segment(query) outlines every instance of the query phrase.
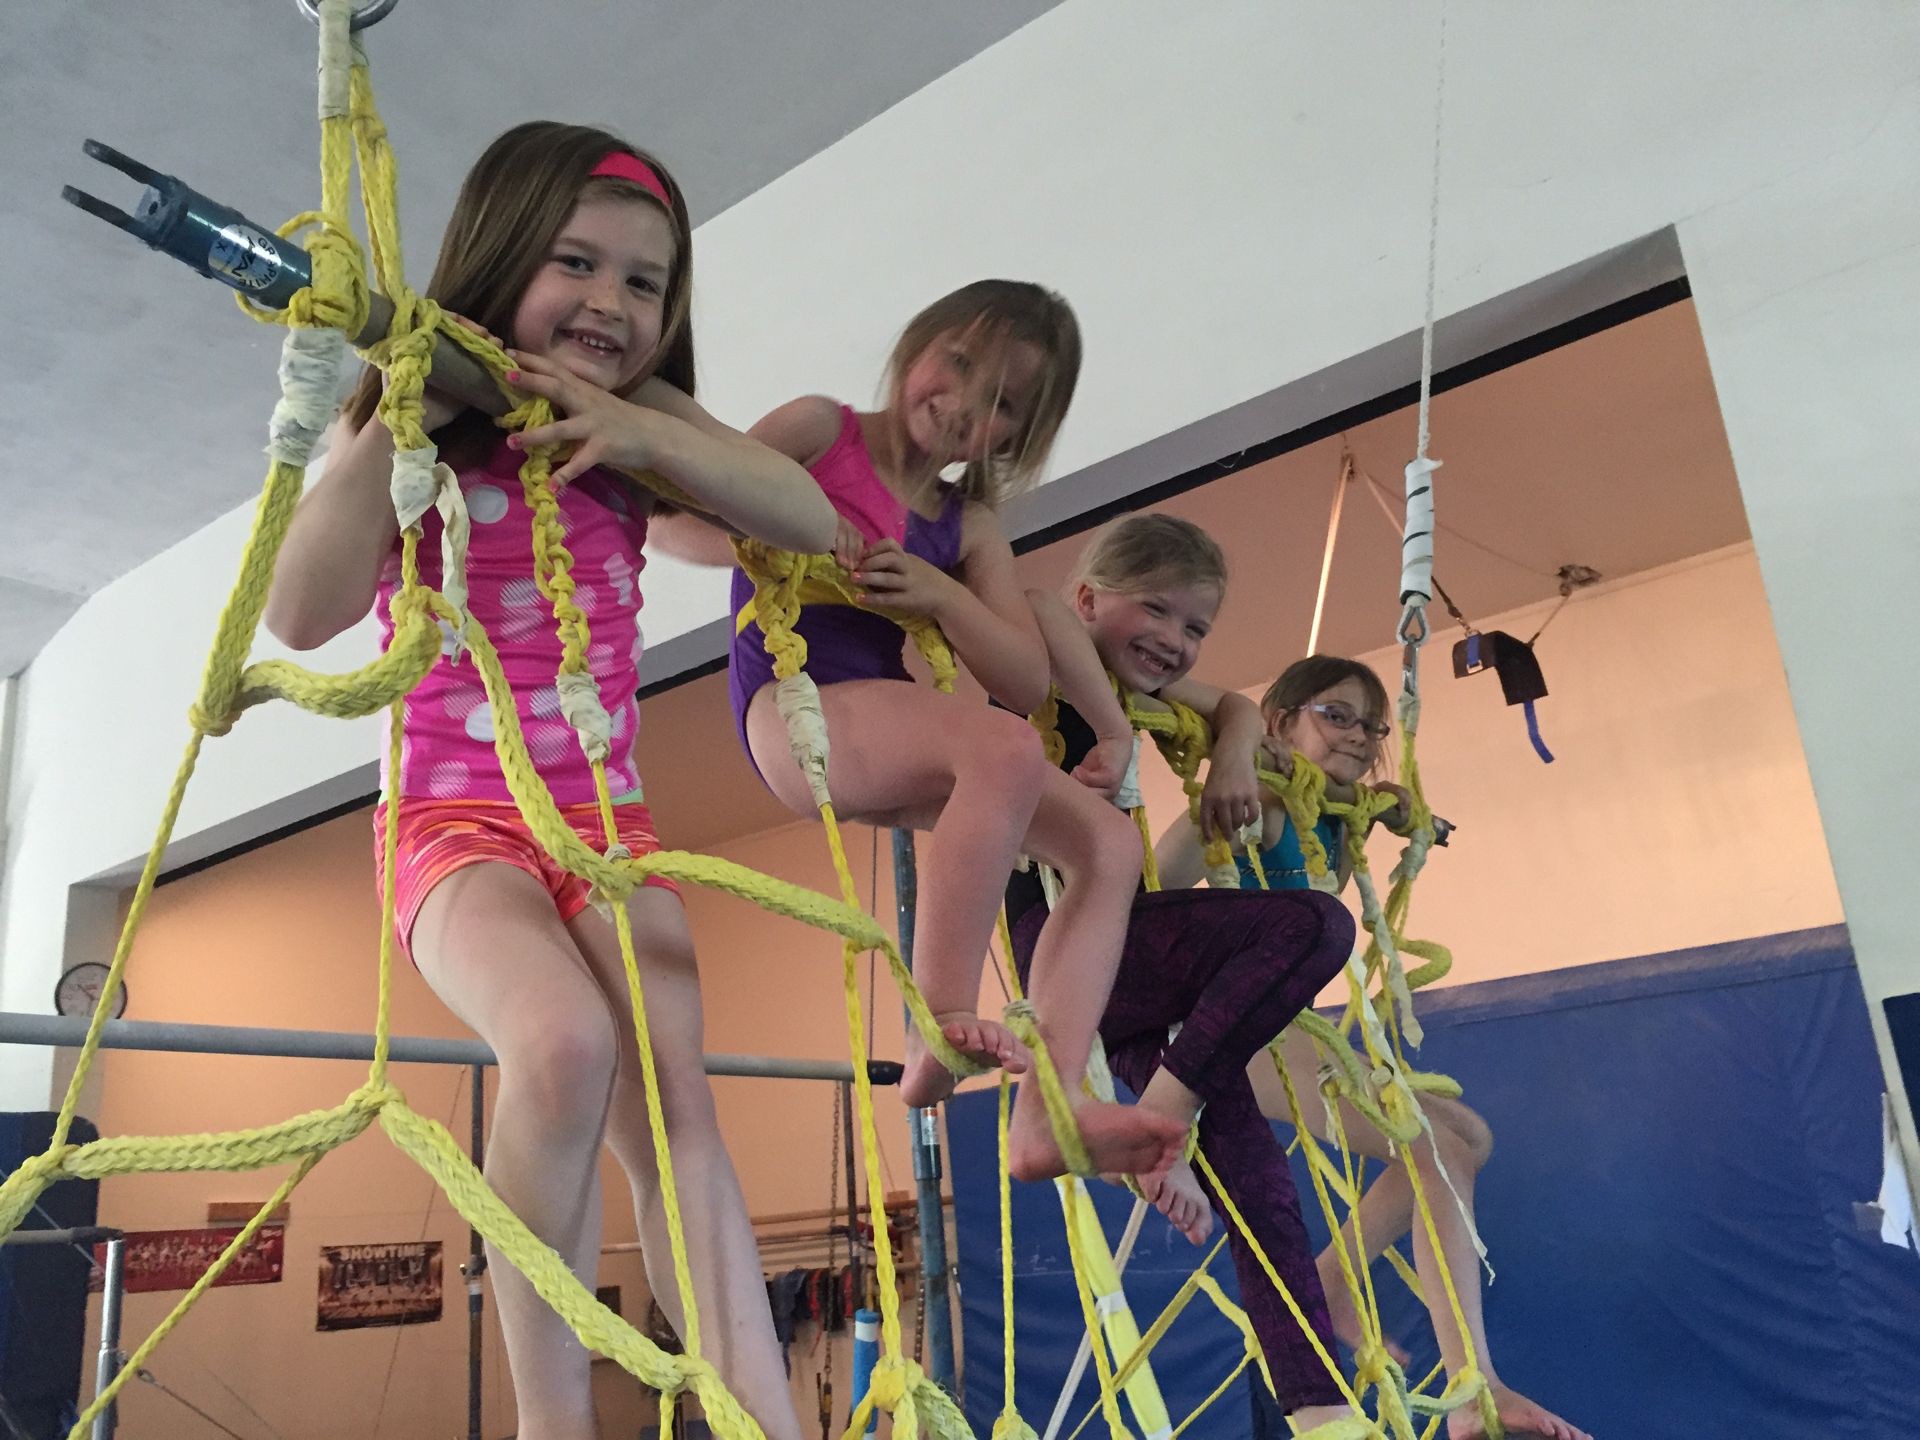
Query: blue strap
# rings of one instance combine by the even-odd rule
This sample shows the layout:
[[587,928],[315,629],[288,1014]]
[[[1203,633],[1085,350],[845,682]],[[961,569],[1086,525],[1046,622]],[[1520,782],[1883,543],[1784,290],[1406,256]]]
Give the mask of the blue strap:
[[1534,701],[1528,700],[1523,705],[1530,742],[1543,763],[1553,764],[1555,757],[1549,750],[1541,737]]

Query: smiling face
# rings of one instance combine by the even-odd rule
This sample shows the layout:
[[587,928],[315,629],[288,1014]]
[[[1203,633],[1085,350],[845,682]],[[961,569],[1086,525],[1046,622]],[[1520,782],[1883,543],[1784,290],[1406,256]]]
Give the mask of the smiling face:
[[1220,585],[1205,582],[1163,583],[1124,593],[1081,582],[1074,589],[1073,607],[1085,625],[1104,664],[1126,688],[1153,694],[1186,676],[1197,662],[1202,644],[1211,629],[1223,598]]
[[987,346],[977,333],[950,332],[937,337],[907,367],[900,388],[900,417],[910,449],[909,461],[928,461],[937,467],[1004,454],[1029,421],[1047,361],[1039,346],[1022,341]]
[[653,201],[590,193],[579,200],[523,292],[513,315],[510,337],[515,348],[553,360],[581,379],[611,392],[620,393],[651,371],[666,322],[666,296],[677,253],[672,218]]
[[1277,711],[1269,717],[1267,731],[1324,771],[1330,780],[1345,784],[1355,784],[1369,773],[1378,761],[1384,719],[1372,711],[1373,698],[1359,679],[1350,677],[1320,692],[1298,709]]

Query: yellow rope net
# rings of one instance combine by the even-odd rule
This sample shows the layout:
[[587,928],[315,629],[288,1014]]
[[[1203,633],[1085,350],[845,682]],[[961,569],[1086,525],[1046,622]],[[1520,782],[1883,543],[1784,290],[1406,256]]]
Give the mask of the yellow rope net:
[[[945,1045],[891,939],[851,897],[838,901],[716,858],[675,851],[634,858],[618,845],[605,773],[608,722],[587,664],[589,623],[578,607],[551,477],[552,448],[529,452],[521,472],[524,499],[534,513],[534,571],[564,644],[557,688],[592,768],[607,846],[596,851],[566,825],[527,750],[508,683],[484,626],[464,609],[464,511],[456,478],[436,458],[421,425],[421,402],[436,337],[463,346],[519,404],[500,423],[514,429],[546,423],[551,408],[506,387],[507,356],[407,288],[401,264],[394,160],[358,41],[350,35],[348,0],[320,3],[321,205],[282,226],[283,236],[308,231],[314,281],[281,312],[247,312],[287,329],[267,475],[235,584],[219,620],[190,720],[191,731],[47,1148],[0,1182],[0,1234],[11,1233],[49,1184],[145,1172],[238,1171],[292,1165],[272,1195],[82,1414],[70,1435],[77,1440],[321,1158],[377,1123],[587,1344],[660,1393],[668,1417],[680,1395],[697,1397],[714,1432],[731,1440],[755,1440],[763,1434],[706,1360],[666,1129],[654,1077],[645,997],[624,900],[652,874],[712,887],[845,939],[847,955],[884,951],[931,1048]],[[483,678],[504,779],[529,827],[556,862],[587,881],[614,924],[622,952],[684,1323],[683,1355],[669,1355],[601,1303],[494,1193],[445,1129],[412,1108],[388,1076],[401,703],[441,656],[443,625]],[[71,1144],[69,1133],[205,738],[227,734],[248,709],[277,699],[335,718],[390,712],[384,907],[373,1061],[366,1081],[336,1106],[263,1127],[217,1134],[110,1138]],[[307,457],[330,420],[349,336],[364,328],[369,309],[368,264],[351,232],[348,209],[357,159],[374,276],[395,310],[387,337],[365,353],[388,377],[379,415],[396,437],[394,494],[401,525],[400,585],[391,603],[394,639],[378,661],[346,675],[323,675],[282,659],[249,663],[278,551],[303,488]],[[893,1412],[895,1435],[967,1436],[958,1409],[899,1354],[898,1294],[884,1226],[877,1231],[889,1351],[867,1402]],[[844,975],[870,1188],[882,1191],[852,958]],[[420,516],[437,505],[446,517],[442,588],[421,581]],[[685,500],[657,477],[640,477],[669,500]]]
[[[1422,788],[1416,753],[1418,706],[1402,703],[1402,772],[1413,803],[1404,831],[1410,839],[1382,904],[1372,883],[1365,840],[1375,820],[1396,805],[1396,796],[1358,786],[1351,801],[1330,797],[1325,774],[1297,753],[1287,775],[1259,767],[1258,779],[1283,805],[1300,840],[1310,877],[1318,888],[1337,889],[1336,865],[1315,830],[1323,815],[1343,822],[1345,857],[1361,895],[1367,948],[1348,969],[1349,1001],[1338,1024],[1308,1010],[1295,1020],[1323,1056],[1320,1086],[1340,1161],[1329,1156],[1307,1123],[1276,1037],[1270,1049],[1333,1241],[1337,1260],[1363,1331],[1350,1387],[1197,1146],[1193,1161],[1222,1197],[1229,1223],[1240,1233],[1347,1399],[1353,1414],[1307,1432],[1316,1440],[1429,1440],[1451,1410],[1477,1403],[1490,1437],[1503,1433],[1448,1268],[1439,1266],[1451,1316],[1466,1352],[1466,1363],[1437,1397],[1426,1393],[1439,1371],[1411,1387],[1386,1348],[1371,1272],[1361,1261],[1358,1204],[1364,1177],[1339,1115],[1343,1099],[1388,1138],[1411,1183],[1418,1218],[1435,1253],[1441,1251],[1437,1228],[1411,1147],[1431,1130],[1417,1095],[1458,1096],[1461,1087],[1448,1077],[1416,1071],[1406,1062],[1405,1045],[1419,1043],[1411,992],[1444,976],[1453,962],[1444,946],[1407,937],[1406,922],[1413,884],[1434,838],[1434,819]],[[1205,720],[1186,706],[1122,694],[1130,724],[1151,737],[1184,787],[1191,822],[1199,824],[1202,767],[1210,757],[1213,736]],[[1211,1254],[1167,1310],[1114,1372],[1100,1364],[1101,1408],[1115,1427],[1114,1389],[1144,1367],[1146,1355],[1201,1283]],[[1238,887],[1239,875],[1230,841],[1215,835],[1202,848],[1208,874],[1219,884]],[[1032,717],[1050,758],[1059,764],[1066,752],[1058,728],[1057,695]],[[1106,1255],[1104,1237],[1076,1235],[1070,1215],[1069,1242],[1078,1274],[1086,1250]],[[1146,846],[1149,890],[1158,888],[1144,806],[1132,810]],[[1406,1258],[1388,1246],[1386,1257],[1417,1296],[1421,1285]],[[1249,1363],[1244,1358],[1222,1384],[1174,1433],[1191,1425]],[[1256,843],[1245,849],[1261,888],[1267,886]],[[1235,1308],[1220,1306],[1247,1336],[1254,1357],[1259,1347]],[[1003,1265],[1011,1264],[1010,1224],[1003,1220]],[[1425,962],[1412,972],[1402,970],[1403,954]],[[1359,1028],[1360,1049],[1348,1038]]]
[[[868,1189],[883,1188],[855,960],[869,950],[883,953],[928,1050],[959,1075],[979,1072],[948,1045],[893,941],[860,907],[826,785],[826,735],[794,622],[806,602],[852,603],[847,577],[826,557],[800,557],[741,541],[738,559],[757,584],[749,618],[763,626],[798,760],[813,781],[843,897],[838,901],[713,857],[670,851],[635,858],[619,845],[605,771],[608,726],[588,664],[589,623],[577,604],[546,447],[528,453],[521,471],[523,498],[533,512],[534,573],[563,643],[557,687],[592,768],[606,846],[596,851],[567,826],[529,754],[502,666],[483,625],[464,609],[464,509],[456,479],[436,458],[422,426],[422,399],[437,338],[463,346],[517,404],[499,423],[513,430],[547,423],[551,407],[506,386],[507,356],[408,288],[401,265],[395,162],[345,0],[320,3],[321,206],[287,222],[281,235],[306,234],[314,281],[281,312],[247,312],[288,330],[267,475],[234,586],[216,627],[184,750],[47,1149],[0,1182],[0,1233],[11,1233],[49,1184],[138,1173],[292,1168],[255,1215],[81,1415],[70,1437],[78,1438],[321,1159],[377,1123],[587,1344],[660,1393],[665,1416],[690,1392],[726,1440],[755,1440],[763,1434],[706,1360],[666,1127],[654,1078],[645,996],[624,901],[650,875],[708,886],[842,938],[844,994]],[[683,1355],[668,1355],[599,1301],[494,1193],[443,1126],[415,1111],[388,1076],[402,701],[442,656],[443,626],[482,676],[506,785],[532,831],[555,861],[589,882],[616,929],[624,965],[684,1324]],[[249,708],[276,700],[342,719],[389,711],[383,912],[374,1058],[366,1080],[338,1105],[263,1127],[217,1134],[67,1139],[205,738],[227,734]],[[394,304],[388,335],[364,354],[388,376],[379,414],[396,439],[394,496],[401,524],[400,586],[391,603],[394,638],[380,659],[350,674],[324,675],[283,659],[249,663],[275,561],[304,484],[307,457],[329,420],[347,343],[369,314],[369,267],[347,219],[356,160],[374,280]],[[1377,999],[1358,980],[1341,1026],[1303,1020],[1333,1061],[1324,1090],[1347,1099],[1403,1148],[1422,1132],[1414,1090],[1457,1093],[1448,1081],[1409,1070],[1401,1035],[1417,1040],[1409,992],[1446,972],[1445,951],[1404,938],[1408,890],[1419,865],[1402,863],[1384,907],[1369,898],[1366,974],[1385,980]],[[883,1354],[847,1433],[859,1435],[876,1408],[891,1413],[895,1436],[963,1440],[971,1433],[956,1406],[903,1351],[896,1268],[885,1226],[875,1233]],[[1092,1333],[1120,1284],[1077,1179],[1089,1169],[1066,1089],[1012,974],[1011,1026],[1031,1051],[1050,1122],[1075,1174],[1063,1183],[1082,1304]],[[1380,1422],[1343,1421],[1313,1432],[1324,1439],[1411,1433],[1408,1409],[1439,1415],[1486,1392],[1473,1364],[1435,1401],[1411,1392],[1385,1355],[1368,1283],[1342,1249],[1342,1267],[1368,1325],[1358,1383],[1378,1393]],[[1206,1291],[1249,1340],[1235,1373],[1261,1358],[1245,1321],[1202,1268],[1146,1334],[1108,1326],[1114,1357],[1095,1344],[1102,1410],[1112,1436],[1127,1435],[1116,1395],[1141,1397],[1146,1355],[1192,1296]],[[1348,818],[1350,838],[1391,801],[1364,793],[1345,808],[1327,799],[1312,767],[1297,762],[1291,777],[1262,775],[1293,817],[1317,875],[1328,869],[1311,827],[1322,812]],[[1134,719],[1167,753],[1195,802],[1210,736],[1192,712],[1135,710]],[[1331,1214],[1330,1188],[1352,1204],[1359,1185],[1350,1150],[1337,1168],[1301,1126],[1319,1195]],[[932,622],[897,615],[945,689],[952,688],[954,661]],[[436,505],[445,517],[441,589],[421,580],[421,515]],[[994,1440],[1024,1440],[1033,1433],[1013,1408],[1012,1304],[1007,1304],[1006,1405]],[[1003,1285],[1011,1287],[1011,1234],[1004,1146],[1007,1087],[1001,1090]],[[1416,799],[1415,825],[1431,831],[1407,729],[1406,774]],[[687,500],[658,476],[641,477],[668,501]],[[1419,1213],[1432,1235],[1432,1215],[1414,1174]],[[1364,874],[1365,850],[1352,838],[1348,858]],[[1344,1037],[1359,1023],[1365,1060]],[[1401,953],[1427,963],[1402,977]]]

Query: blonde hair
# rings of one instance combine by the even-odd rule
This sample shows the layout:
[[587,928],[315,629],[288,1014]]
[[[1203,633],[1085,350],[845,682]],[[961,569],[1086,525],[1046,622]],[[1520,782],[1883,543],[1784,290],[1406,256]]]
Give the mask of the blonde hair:
[[[641,376],[656,375],[691,395],[695,385],[694,345],[690,320],[692,277],[691,225],[683,193],[667,168],[651,155],[601,128],[536,120],[512,128],[496,139],[468,172],[443,235],[440,252],[425,295],[511,344],[511,324],[523,295],[580,201],[587,196],[612,196],[660,206],[659,198],[635,181],[591,173],[610,152],[631,155],[651,169],[667,190],[676,253],[666,288],[661,341]],[[457,462],[489,444],[495,432],[489,418],[468,410],[436,437]],[[370,367],[348,400],[344,412],[357,427],[372,416],[380,395],[381,375]]]
[[1069,578],[1069,589],[1082,584],[1118,594],[1136,594],[1162,586],[1214,585],[1224,598],[1229,574],[1221,547],[1199,525],[1174,515],[1148,512],[1122,516],[1099,529],[1082,552]]
[[[1082,353],[1079,326],[1065,298],[1035,283],[990,278],[961,287],[926,307],[910,320],[894,345],[883,380],[889,441],[894,456],[906,453],[903,413],[906,373],[929,347],[946,335],[960,337],[975,349],[975,374],[984,399],[992,399],[1003,380],[1005,354],[1014,343],[1030,344],[1042,352],[1043,367],[1028,415],[1002,453],[970,458],[956,488],[966,497],[993,507],[1036,484],[1070,403],[1077,381]],[[938,476],[907,477],[930,488]]]

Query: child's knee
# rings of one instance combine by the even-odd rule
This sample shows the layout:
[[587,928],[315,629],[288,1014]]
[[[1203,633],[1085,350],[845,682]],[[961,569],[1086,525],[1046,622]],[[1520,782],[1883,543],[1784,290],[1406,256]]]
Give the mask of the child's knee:
[[547,1016],[542,1023],[528,1026],[525,1034],[501,1046],[502,1084],[538,1112],[546,1124],[569,1130],[586,1124],[597,1128],[604,1116],[619,1059],[612,1018],[604,1013],[572,1012]]
[[973,716],[958,740],[958,763],[969,764],[992,776],[1006,788],[1035,793],[1046,770],[1050,768],[1037,733],[1025,719],[998,709],[984,709]]
[[1103,805],[1091,813],[1087,833],[1088,854],[1084,863],[1091,874],[1112,879],[1131,891],[1137,883],[1144,859],[1143,845],[1140,833],[1130,816],[1113,806]]
[[1458,1102],[1448,1108],[1446,1122],[1458,1137],[1465,1157],[1476,1171],[1483,1167],[1490,1158],[1494,1147],[1494,1139],[1489,1125],[1478,1112]]
[[1323,956],[1330,976],[1341,968],[1352,954],[1357,937],[1357,925],[1351,911],[1337,896],[1316,890],[1305,890],[1290,893],[1315,916],[1319,925],[1319,938],[1315,948]]

